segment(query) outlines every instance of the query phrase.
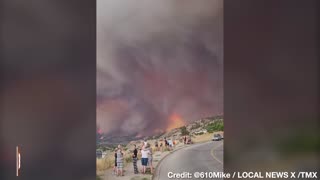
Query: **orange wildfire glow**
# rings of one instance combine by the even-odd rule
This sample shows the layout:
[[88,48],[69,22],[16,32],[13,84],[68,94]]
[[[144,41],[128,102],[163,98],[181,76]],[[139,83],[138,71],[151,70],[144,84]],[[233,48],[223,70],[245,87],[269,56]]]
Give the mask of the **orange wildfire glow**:
[[167,128],[166,127],[166,131],[169,131],[173,129],[178,128],[185,125],[185,123],[181,117],[182,116],[180,116],[177,114],[172,114],[169,118],[170,122]]

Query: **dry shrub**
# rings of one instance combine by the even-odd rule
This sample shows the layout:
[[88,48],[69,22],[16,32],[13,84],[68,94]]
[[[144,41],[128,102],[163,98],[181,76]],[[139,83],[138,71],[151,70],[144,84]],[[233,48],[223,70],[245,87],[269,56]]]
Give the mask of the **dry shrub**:
[[115,154],[111,153],[110,154],[103,158],[99,159],[96,160],[96,165],[97,171],[102,171],[113,167],[115,162],[114,155]]
[[211,141],[213,134],[214,133],[204,133],[206,134],[198,135],[192,138],[192,140],[194,143],[198,143],[203,142]]

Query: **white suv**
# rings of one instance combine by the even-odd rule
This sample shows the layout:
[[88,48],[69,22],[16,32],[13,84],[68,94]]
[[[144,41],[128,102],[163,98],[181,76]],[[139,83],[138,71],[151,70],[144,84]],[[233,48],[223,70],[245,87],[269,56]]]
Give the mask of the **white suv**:
[[219,141],[223,139],[223,137],[219,134],[214,134],[212,140],[213,141]]

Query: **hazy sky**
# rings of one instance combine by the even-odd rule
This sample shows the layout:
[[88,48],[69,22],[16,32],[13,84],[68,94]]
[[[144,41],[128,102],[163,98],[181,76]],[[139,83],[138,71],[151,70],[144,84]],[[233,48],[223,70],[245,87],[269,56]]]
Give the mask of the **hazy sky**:
[[97,122],[102,131],[108,134],[119,135],[148,135],[160,130],[168,129],[172,115],[181,117],[183,121],[188,122],[211,115],[222,114],[223,110],[223,9],[221,0],[203,0],[199,1],[187,0],[181,1],[175,0],[152,1],[148,0],[97,0],[97,7],[97,98]]

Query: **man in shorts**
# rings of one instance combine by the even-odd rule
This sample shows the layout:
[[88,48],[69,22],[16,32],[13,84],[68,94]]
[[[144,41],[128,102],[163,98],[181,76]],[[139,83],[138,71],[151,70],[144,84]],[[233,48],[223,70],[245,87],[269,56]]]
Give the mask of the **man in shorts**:
[[142,156],[141,160],[142,166],[142,173],[145,174],[147,165],[148,165],[148,160],[149,150],[145,148],[147,147],[143,146],[141,152]]

